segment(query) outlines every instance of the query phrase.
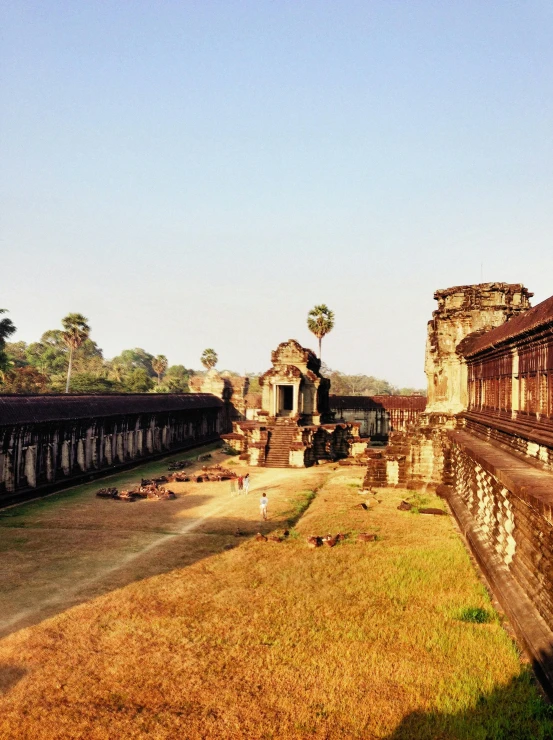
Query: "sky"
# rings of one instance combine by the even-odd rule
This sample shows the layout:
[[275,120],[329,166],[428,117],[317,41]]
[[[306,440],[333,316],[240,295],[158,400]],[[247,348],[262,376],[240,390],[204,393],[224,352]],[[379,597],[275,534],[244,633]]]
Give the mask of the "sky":
[[399,386],[423,387],[426,325],[434,309],[433,291],[456,285],[493,281],[521,282],[535,293],[534,304],[553,295],[553,5],[550,1],[426,0],[126,0],[73,2],[4,0],[0,12],[0,302],[18,329],[12,340],[35,341],[70,311],[85,314],[92,328],[91,336],[109,358],[132,346],[167,355],[169,362],[197,368],[204,348],[216,348],[220,367],[242,372],[266,371],[272,349],[291,337],[314,349],[317,343],[306,327],[307,312],[316,304],[325,303],[335,312],[335,328],[323,341],[323,360],[333,369],[382,377]]

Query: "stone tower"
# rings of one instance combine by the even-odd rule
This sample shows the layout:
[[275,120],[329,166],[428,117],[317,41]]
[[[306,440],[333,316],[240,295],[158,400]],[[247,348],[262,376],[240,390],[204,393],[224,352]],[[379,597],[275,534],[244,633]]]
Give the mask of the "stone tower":
[[451,416],[467,409],[467,372],[464,360],[457,351],[458,344],[468,335],[483,333],[502,324],[514,316],[529,309],[532,295],[522,284],[493,282],[474,285],[458,286],[435,292],[434,297],[439,303],[428,326],[425,361],[425,370],[428,385],[426,414],[442,414]]

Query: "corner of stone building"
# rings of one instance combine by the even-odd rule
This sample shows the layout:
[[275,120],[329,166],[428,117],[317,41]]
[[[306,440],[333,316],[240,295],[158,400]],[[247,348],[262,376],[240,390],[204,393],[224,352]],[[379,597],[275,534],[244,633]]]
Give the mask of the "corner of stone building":
[[457,286],[435,292],[434,297],[439,304],[428,323],[425,360],[425,371],[427,378],[427,404],[425,412],[421,414],[417,423],[406,431],[391,433],[387,447],[382,451],[368,450],[368,464],[365,486],[390,486],[412,488],[437,488],[448,483],[451,476],[450,448],[451,444],[447,432],[464,423],[458,415],[467,410],[468,402],[466,361],[458,348],[466,337],[487,332],[530,308],[531,293],[521,284],[491,282],[474,285]]

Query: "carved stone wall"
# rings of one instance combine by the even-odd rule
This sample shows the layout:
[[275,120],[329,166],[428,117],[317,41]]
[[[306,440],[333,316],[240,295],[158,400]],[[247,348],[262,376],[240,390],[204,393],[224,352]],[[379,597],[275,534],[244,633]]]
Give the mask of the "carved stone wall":
[[553,636],[553,474],[526,463],[503,448],[463,430],[449,431],[451,447],[451,463],[447,485],[441,488],[468,542],[521,640],[533,658],[538,673],[551,690],[553,683],[553,657],[550,652]]
[[336,421],[358,422],[360,426],[360,436],[369,437],[373,440],[387,440],[391,433],[397,431],[405,431],[417,423],[426,406],[426,398],[422,396],[394,396],[390,395],[374,396],[339,396],[331,394],[329,398],[330,402],[330,409]]

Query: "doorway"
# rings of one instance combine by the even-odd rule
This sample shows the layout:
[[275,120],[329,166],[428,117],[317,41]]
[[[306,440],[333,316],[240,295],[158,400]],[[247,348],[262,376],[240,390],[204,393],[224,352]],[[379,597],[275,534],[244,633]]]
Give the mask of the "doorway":
[[293,385],[276,385],[277,396],[276,400],[277,402],[277,407],[276,416],[289,416],[293,413],[294,390]]

